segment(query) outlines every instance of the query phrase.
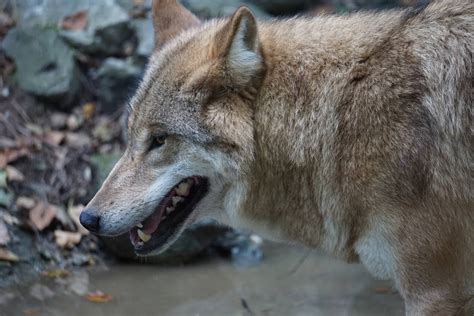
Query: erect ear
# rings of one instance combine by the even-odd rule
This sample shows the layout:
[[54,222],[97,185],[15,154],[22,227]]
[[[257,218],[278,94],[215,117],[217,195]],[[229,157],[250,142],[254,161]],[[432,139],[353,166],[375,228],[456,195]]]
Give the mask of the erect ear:
[[155,36],[155,48],[159,49],[171,39],[180,33],[188,29],[199,25],[200,21],[197,17],[185,8],[176,0],[153,0],[152,9],[153,21]]
[[244,85],[260,75],[264,66],[263,58],[260,49],[260,44],[258,34],[257,24],[255,18],[249,9],[245,7],[240,7],[234,14],[229,21],[217,35],[215,45],[218,57],[222,58],[228,71],[232,81],[235,83]]

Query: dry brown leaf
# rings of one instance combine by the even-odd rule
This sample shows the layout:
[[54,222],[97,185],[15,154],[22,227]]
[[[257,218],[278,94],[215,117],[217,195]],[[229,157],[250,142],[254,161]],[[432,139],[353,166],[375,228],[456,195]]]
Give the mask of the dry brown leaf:
[[19,261],[19,257],[17,255],[10,251],[6,249],[2,248],[0,248],[0,261],[18,262]]
[[83,235],[88,235],[89,231],[83,227],[79,220],[80,214],[84,208],[84,205],[69,205],[68,208],[68,214],[75,224],[79,233]]
[[63,132],[57,131],[48,131],[44,133],[44,138],[46,142],[53,146],[57,146],[61,144],[65,137],[65,135]]
[[21,147],[23,148],[10,148],[0,151],[0,169],[4,169],[7,165],[8,164],[17,160],[22,157],[26,156],[30,153],[26,147]]
[[69,271],[61,269],[57,269],[57,270],[46,271],[42,272],[42,275],[46,277],[56,279],[61,278],[65,278],[69,277],[70,273]]
[[7,180],[10,182],[14,182],[12,181],[18,182],[20,182],[24,181],[25,177],[21,171],[12,166],[7,166],[5,170],[7,175]]
[[64,231],[60,230],[56,230],[54,233],[56,244],[62,248],[67,248],[71,249],[72,248],[76,245],[80,243],[82,236],[82,234],[78,232],[77,233]]
[[8,229],[5,223],[1,218],[0,221],[0,246],[6,246],[10,241],[10,237],[8,233]]
[[88,120],[92,119],[96,111],[96,104],[92,102],[87,102],[89,103],[85,103],[82,108],[83,112],[83,115],[86,120]]
[[40,308],[27,308],[23,310],[23,313],[26,315],[33,316],[38,314],[42,311],[41,310]]
[[62,29],[69,30],[83,30],[87,27],[88,21],[88,12],[84,10],[85,11],[80,11],[72,15],[64,17],[62,21],[60,22],[60,26]]
[[57,212],[57,207],[43,201],[39,201],[36,206],[31,209],[29,213],[29,218],[31,223],[37,230],[41,231],[48,227],[51,223],[55,217]]
[[374,289],[377,294],[388,294],[392,292],[392,290],[390,288],[386,287],[378,287]]
[[36,202],[34,199],[27,197],[21,196],[17,198],[16,203],[16,207],[20,209],[24,209],[29,210],[36,206]]
[[91,302],[100,303],[105,303],[110,302],[113,298],[113,296],[109,294],[106,294],[99,290],[98,291],[92,292],[87,294],[86,299]]

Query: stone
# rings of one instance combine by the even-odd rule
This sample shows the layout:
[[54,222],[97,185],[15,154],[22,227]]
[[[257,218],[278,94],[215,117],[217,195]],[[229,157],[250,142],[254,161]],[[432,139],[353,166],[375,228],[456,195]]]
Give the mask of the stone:
[[134,28],[138,41],[138,45],[135,54],[140,57],[148,57],[153,53],[154,49],[154,32],[152,23],[150,18],[148,19],[137,19],[132,21],[132,27]]
[[51,29],[44,29],[35,27],[21,28],[17,27],[10,31],[3,42],[2,46],[8,56],[14,60],[17,68],[15,77],[20,87],[36,96],[44,98],[56,103],[61,107],[65,108],[73,102],[79,90],[78,70],[74,58],[74,51],[64,43],[55,30]]
[[83,30],[64,30],[60,31],[61,36],[69,43],[82,52],[90,54],[95,54],[107,56],[110,55],[126,55],[130,53],[135,45],[135,39],[133,30],[130,24],[130,17],[126,11],[112,0],[92,1],[81,0],[81,2],[89,2],[86,8],[88,22],[87,27]]
[[201,18],[207,19],[212,18],[228,16],[232,15],[238,8],[244,5],[248,7],[252,10],[253,14],[257,17],[262,18],[268,18],[269,15],[251,2],[231,0],[182,0],[181,3],[191,11]]
[[106,59],[98,71],[99,86],[98,91],[99,102],[100,102],[102,111],[111,113],[115,111],[124,105],[133,94],[138,85],[143,73],[143,68],[133,64],[133,59],[120,59],[111,57]]

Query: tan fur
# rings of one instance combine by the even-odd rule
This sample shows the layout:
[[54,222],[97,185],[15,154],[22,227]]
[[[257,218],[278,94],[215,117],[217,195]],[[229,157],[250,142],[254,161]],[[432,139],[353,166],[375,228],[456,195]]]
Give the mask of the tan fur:
[[[474,125],[473,119],[474,81],[474,3],[470,0],[440,0],[423,9],[256,22],[248,9],[241,9],[229,19],[189,24],[179,19],[191,14],[180,6],[172,25],[164,26],[156,21],[169,7],[178,8],[169,1],[155,1],[155,31],[167,34],[152,58],[144,81],[131,104],[129,123],[129,145],[126,153],[90,205],[105,215],[103,234],[120,233],[150,214],[150,191],[158,197],[180,179],[178,175],[166,185],[156,182],[169,176],[166,170],[202,170],[211,180],[211,191],[196,210],[192,221],[205,215],[216,217],[234,226],[244,225],[272,238],[323,249],[348,261],[360,261],[376,276],[393,279],[405,301],[408,315],[473,315],[474,273]],[[152,135],[161,132],[171,135],[161,153],[147,154],[146,149]],[[121,207],[109,207],[110,200]]]

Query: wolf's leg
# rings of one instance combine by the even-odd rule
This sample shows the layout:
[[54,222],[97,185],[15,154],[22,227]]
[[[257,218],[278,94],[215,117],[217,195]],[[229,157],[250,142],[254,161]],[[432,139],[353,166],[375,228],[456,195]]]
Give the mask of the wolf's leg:
[[466,299],[463,294],[447,293],[442,294],[438,291],[431,291],[433,292],[414,298],[406,298],[406,316],[438,316],[474,316],[474,299],[473,297]]

